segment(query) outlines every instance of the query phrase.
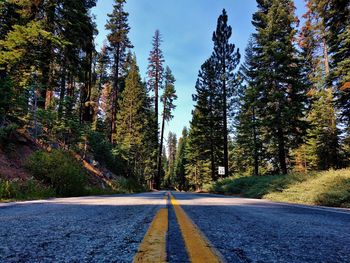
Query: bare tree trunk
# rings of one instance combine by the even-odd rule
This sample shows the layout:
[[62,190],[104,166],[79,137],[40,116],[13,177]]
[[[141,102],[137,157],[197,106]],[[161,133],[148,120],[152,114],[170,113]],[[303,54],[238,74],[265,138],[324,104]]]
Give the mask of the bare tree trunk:
[[330,72],[329,61],[329,57],[328,46],[326,41],[326,37],[323,37],[323,46],[324,60],[325,72],[327,77],[328,77]]
[[286,174],[288,173],[286,161],[285,144],[284,138],[284,134],[281,121],[281,113],[279,108],[276,110],[278,110],[277,131],[278,149],[278,154],[280,167],[282,174]]
[[258,176],[259,174],[259,161],[258,148],[257,139],[256,122],[255,107],[253,106],[253,114],[252,118],[253,124],[253,134],[254,152],[254,175]]
[[61,68],[61,77],[60,90],[59,103],[58,110],[58,114],[59,118],[62,118],[63,112],[64,101],[66,90],[66,67],[65,62],[66,62],[65,58],[63,58]]
[[155,179],[155,184],[157,189],[159,189],[160,185],[161,165],[162,159],[163,143],[164,133],[165,121],[164,114],[166,106],[166,102],[164,102],[164,108],[162,121],[161,134],[160,142],[159,146],[158,159],[157,172],[157,176]]
[[228,134],[227,115],[227,96],[226,77],[226,62],[225,57],[224,55],[223,64],[223,110],[224,138],[224,161],[225,173],[225,177],[228,177],[229,171],[228,149]]

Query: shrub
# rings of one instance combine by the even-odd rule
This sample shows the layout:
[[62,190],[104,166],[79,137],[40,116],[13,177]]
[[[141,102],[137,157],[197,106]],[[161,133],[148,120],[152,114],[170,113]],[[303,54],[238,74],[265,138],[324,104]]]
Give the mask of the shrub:
[[17,130],[18,126],[17,124],[13,124],[13,123],[6,126],[1,126],[0,129],[0,145],[6,145],[9,141],[9,139],[13,133]]
[[120,177],[117,179],[113,180],[113,181],[112,185],[115,190],[120,193],[133,193],[142,192],[146,190],[146,189],[139,184],[134,178],[130,178]]
[[55,193],[53,189],[49,187],[44,185],[37,181],[33,179],[26,181],[12,181],[12,182],[5,180],[0,180],[0,200],[9,200],[13,199],[18,200],[35,199],[51,197],[55,195]]
[[113,150],[112,144],[108,142],[105,138],[103,134],[95,132],[90,134],[89,133],[88,140],[89,140],[89,144],[93,153],[95,159],[106,167],[111,171],[116,174],[121,175],[125,175],[125,165],[121,158],[120,157],[118,152],[114,148]]
[[42,151],[38,151],[33,154],[29,158],[27,162],[27,167],[32,174],[38,179],[48,184],[54,188],[57,195],[62,196],[76,196],[81,195],[85,193],[86,177],[81,166],[79,162],[72,157],[68,152],[60,150],[54,150],[53,152],[49,153]]

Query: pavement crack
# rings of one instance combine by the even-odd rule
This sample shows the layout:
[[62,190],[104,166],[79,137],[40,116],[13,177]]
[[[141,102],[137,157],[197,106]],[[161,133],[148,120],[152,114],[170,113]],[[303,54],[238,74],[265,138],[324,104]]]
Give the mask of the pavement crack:
[[253,261],[247,257],[246,252],[241,248],[234,248],[233,251],[237,257],[241,260],[242,263],[252,263]]

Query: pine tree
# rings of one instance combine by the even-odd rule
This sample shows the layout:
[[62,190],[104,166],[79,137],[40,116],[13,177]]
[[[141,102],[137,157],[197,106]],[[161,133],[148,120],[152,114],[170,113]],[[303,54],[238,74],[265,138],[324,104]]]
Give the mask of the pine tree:
[[114,9],[112,13],[108,15],[109,19],[108,23],[106,25],[106,29],[110,31],[108,37],[109,44],[109,48],[112,54],[113,72],[113,78],[112,101],[112,109],[110,127],[110,140],[113,144],[113,137],[117,129],[116,124],[116,118],[118,106],[118,102],[119,94],[121,90],[120,80],[122,73],[123,64],[125,63],[127,50],[133,47],[128,37],[128,34],[130,30],[128,23],[128,13],[124,11],[124,6],[127,0],[115,0]]
[[169,122],[173,117],[173,111],[176,107],[174,103],[174,102],[177,98],[177,97],[175,89],[175,79],[170,68],[166,66],[165,74],[164,79],[165,77],[165,81],[164,92],[162,96],[161,95],[161,100],[163,104],[162,121],[161,133],[158,160],[158,173],[156,178],[155,179],[155,183],[156,189],[160,187],[161,172],[161,168],[163,144],[165,122]]
[[335,0],[327,1],[323,0],[318,4],[323,11],[319,14],[324,20],[325,26],[329,33],[327,40],[330,47],[330,51],[332,55],[332,80],[337,81],[338,87],[341,89],[348,89],[350,76],[349,74],[350,70],[349,63],[349,59],[350,49],[349,45],[350,27],[350,0]]
[[164,185],[171,186],[173,186],[175,177],[175,162],[177,147],[177,138],[175,133],[169,132],[167,142],[167,154],[168,166],[166,172],[165,180],[164,181]]
[[232,33],[232,27],[227,25],[228,17],[225,8],[222,14],[218,19],[217,28],[213,35],[214,46],[213,59],[216,64],[216,69],[219,75],[219,85],[221,89],[222,99],[222,108],[224,145],[224,159],[223,161],[225,169],[225,176],[228,176],[229,172],[228,142],[228,111],[230,111],[230,106],[234,97],[235,88],[236,84],[236,79],[234,71],[240,61],[240,55],[239,50],[235,51],[235,45],[230,43],[229,43]]
[[302,66],[294,43],[296,31],[295,26],[297,21],[294,14],[295,8],[293,2],[289,0],[280,1],[274,0],[269,3],[260,0],[260,8],[254,17],[255,19],[253,23],[257,28],[257,32],[254,36],[257,46],[255,50],[259,59],[257,66],[258,75],[257,82],[260,91],[259,102],[266,107],[260,112],[264,129],[263,139],[267,147],[266,152],[271,155],[271,162],[275,164],[280,172],[287,174],[287,159],[291,149],[297,147],[301,142],[307,126],[304,120],[306,97],[306,89],[301,70]]
[[236,140],[235,150],[243,149],[243,151],[239,154],[234,154],[236,159],[239,158],[238,166],[245,166],[245,170],[249,170],[253,166],[253,175],[259,175],[259,167],[262,161],[262,144],[260,134],[261,125],[259,119],[259,113],[264,105],[259,105],[259,89],[256,84],[257,80],[256,67],[257,69],[257,54],[254,50],[256,46],[252,37],[248,44],[246,51],[244,64],[242,66],[240,71],[245,82],[240,99],[240,109],[237,115]]
[[196,130],[196,136],[202,138],[201,153],[201,159],[206,160],[210,163],[211,178],[214,182],[218,177],[218,166],[223,164],[222,161],[223,159],[224,137],[222,133],[223,127],[222,100],[221,91],[218,82],[218,74],[215,67],[215,61],[210,57],[201,67],[201,69],[198,75],[198,79],[196,85],[196,93],[193,97],[193,99],[196,103],[195,107],[195,111],[198,114],[193,118],[197,118],[195,122],[193,122],[192,129]]
[[134,57],[128,74],[126,80],[126,85],[119,103],[119,107],[120,109],[117,116],[117,120],[118,126],[114,141],[122,148],[122,152],[125,153],[123,157],[127,161],[128,177],[135,177],[141,181],[144,176],[145,161],[144,158],[145,145],[147,144],[145,140],[145,130],[147,126],[147,117],[146,113],[147,103],[147,95],[145,87],[141,81],[138,67],[136,61]]
[[199,125],[198,120],[202,119],[201,113],[198,109],[194,109],[192,113],[192,119],[190,123],[190,127],[187,141],[186,150],[185,156],[186,160],[185,168],[186,180],[188,183],[188,187],[195,190],[200,190],[205,183],[212,181],[211,174],[211,164],[208,158],[203,156],[204,151],[203,146],[204,146],[203,141],[206,139],[203,135],[202,127]]
[[[154,105],[154,128],[153,126],[154,134],[154,138],[155,148],[158,149],[159,147],[159,98],[160,88],[161,90],[164,78],[164,68],[163,66],[164,62],[164,58],[163,53],[161,49],[162,38],[159,30],[156,30],[153,38],[152,45],[153,46],[148,59],[149,64],[148,67],[148,83],[149,92],[153,92],[152,100]],[[155,165],[157,169],[160,156],[159,158],[159,151],[157,151]]]
[[91,100],[93,101],[93,120],[92,129],[96,131],[97,130],[98,122],[98,115],[101,103],[101,97],[104,87],[108,82],[109,81],[108,74],[108,69],[110,61],[107,52],[107,48],[106,44],[104,44],[101,49],[101,51],[97,54],[96,55],[95,63],[93,72],[94,76],[94,85],[91,96]]
[[[327,81],[330,75],[329,55],[329,51],[327,39],[329,37],[326,31],[325,22],[323,18],[324,8],[324,2],[310,0],[307,4],[307,11],[304,17],[306,21],[302,29],[299,42],[305,62],[303,67],[310,90],[308,94],[311,99],[311,105],[308,117],[311,127],[308,131],[308,136],[307,145],[304,145],[294,153],[299,156],[304,156],[304,160],[300,157],[300,163],[304,163],[305,169],[326,169],[338,167],[340,157],[339,137],[337,125],[337,119],[335,107],[333,103],[333,90]],[[298,154],[299,150],[303,151],[306,150],[308,154]]]
[[156,136],[158,139],[158,117],[159,109],[158,111],[159,92],[162,87],[163,80],[164,76],[164,66],[163,68],[164,58],[163,53],[161,49],[162,38],[159,30],[156,30],[154,35],[152,44],[153,48],[150,53],[148,60],[149,61],[148,70],[148,85],[150,90],[154,92],[154,102],[156,121],[157,127]]
[[188,132],[186,127],[184,127],[182,131],[182,135],[179,140],[178,145],[176,152],[175,162],[174,167],[174,172],[175,176],[173,184],[174,184],[174,187],[178,188],[180,191],[185,190],[187,190],[187,184],[186,180],[185,167],[187,163],[186,154]]
[[350,0],[334,0],[328,1],[322,0],[319,5],[323,4],[324,12],[320,13],[323,17],[326,29],[329,33],[327,40],[332,58],[331,67],[330,81],[336,85],[337,97],[338,104],[341,110],[342,116],[347,123],[347,133],[350,131],[350,120]]

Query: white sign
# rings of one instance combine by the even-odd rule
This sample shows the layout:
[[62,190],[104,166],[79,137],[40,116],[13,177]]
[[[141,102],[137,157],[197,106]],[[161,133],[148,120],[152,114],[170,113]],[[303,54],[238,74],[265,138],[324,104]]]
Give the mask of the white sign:
[[219,175],[225,175],[225,167],[220,166],[219,165],[218,170]]

